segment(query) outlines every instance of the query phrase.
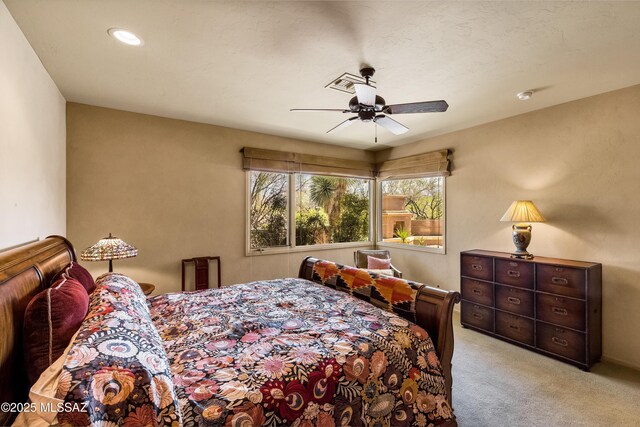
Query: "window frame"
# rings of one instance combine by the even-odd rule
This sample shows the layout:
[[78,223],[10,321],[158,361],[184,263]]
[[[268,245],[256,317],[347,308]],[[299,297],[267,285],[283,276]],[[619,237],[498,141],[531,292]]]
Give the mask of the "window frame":
[[[447,239],[446,233],[447,225],[447,217],[446,191],[447,175],[422,174],[409,177],[385,178],[376,180],[376,219],[375,238],[376,247],[383,248],[408,250],[446,255]],[[442,189],[443,219],[442,230],[443,242],[442,247],[436,248],[404,243],[386,242],[382,240],[382,196],[383,198],[382,183],[387,181],[426,178],[442,178]]]
[[[336,249],[366,247],[373,247],[376,236],[376,208],[375,203],[377,195],[376,192],[376,180],[371,178],[356,177],[356,179],[361,179],[369,181],[369,227],[368,240],[360,242],[347,242],[306,245],[297,246],[295,236],[296,228],[295,224],[296,208],[296,176],[301,174],[308,175],[329,176],[321,173],[292,172],[294,173],[264,171],[256,170],[245,170],[245,228],[246,232],[245,247],[245,252],[246,256],[277,254],[296,252]],[[251,174],[260,172],[275,173],[280,173],[287,176],[288,194],[287,193],[288,213],[287,224],[288,244],[284,246],[252,249],[251,244]],[[354,178],[354,177],[345,176],[345,178]]]
[[[264,252],[263,248],[255,249],[251,249],[251,173],[255,172],[274,173],[280,173],[282,172],[252,171],[248,170],[245,174],[245,249],[246,255],[250,255]],[[287,177],[287,230],[287,244],[283,246],[272,247],[271,249],[282,252],[287,250],[291,241],[289,232],[291,228],[290,219],[291,206],[292,204],[290,198],[291,188],[290,190],[291,185],[290,174],[285,174]]]

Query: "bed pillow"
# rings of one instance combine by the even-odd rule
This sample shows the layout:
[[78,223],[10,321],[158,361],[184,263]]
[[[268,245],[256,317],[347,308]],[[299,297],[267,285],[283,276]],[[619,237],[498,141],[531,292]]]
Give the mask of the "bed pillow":
[[386,269],[390,269],[391,261],[390,259],[383,259],[370,256],[367,256],[367,269],[380,270]]
[[85,268],[73,261],[69,264],[60,272],[54,277],[53,282],[58,280],[65,276],[76,280],[82,284],[86,290],[89,295],[94,291],[96,286],[93,278],[91,274]]
[[63,409],[63,405],[64,401],[56,397],[63,365],[73,345],[75,334],[61,356],[42,373],[29,392],[29,402],[33,405],[30,407],[31,411],[21,411],[11,427],[48,427],[52,425],[58,425],[56,418],[59,410]]
[[34,296],[26,308],[23,329],[25,361],[31,386],[36,381],[42,372],[56,360],[62,354],[69,343],[71,338],[78,330],[87,313],[89,304],[89,297],[86,290],[80,282],[74,279],[63,277],[47,289]]

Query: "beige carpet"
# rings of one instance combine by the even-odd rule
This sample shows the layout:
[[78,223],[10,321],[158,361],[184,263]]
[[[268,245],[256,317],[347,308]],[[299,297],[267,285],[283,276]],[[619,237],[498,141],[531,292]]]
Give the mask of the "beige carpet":
[[640,426],[640,372],[609,363],[597,363],[589,373],[572,366],[473,331],[460,327],[459,314],[454,313],[455,345],[453,364],[453,407],[460,427],[499,426]]

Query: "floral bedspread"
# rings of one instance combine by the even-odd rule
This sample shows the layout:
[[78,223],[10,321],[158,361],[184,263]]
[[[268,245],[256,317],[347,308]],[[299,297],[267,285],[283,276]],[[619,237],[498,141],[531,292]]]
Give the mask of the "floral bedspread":
[[312,426],[421,426],[442,424],[453,417],[446,399],[445,382],[433,345],[425,330],[391,312],[385,311],[349,295],[303,279],[281,279],[243,284],[221,289],[160,295],[148,300],[152,320],[164,344],[184,425],[228,426],[277,425]]
[[160,337],[151,320],[145,296],[136,282],[121,274],[109,273],[98,278],[96,290],[91,294],[89,311],[81,326],[60,374],[56,396],[64,400],[65,410],[58,413],[58,420],[61,426],[87,426],[114,427],[120,425],[130,427],[168,425],[181,425],[181,417],[168,363]]

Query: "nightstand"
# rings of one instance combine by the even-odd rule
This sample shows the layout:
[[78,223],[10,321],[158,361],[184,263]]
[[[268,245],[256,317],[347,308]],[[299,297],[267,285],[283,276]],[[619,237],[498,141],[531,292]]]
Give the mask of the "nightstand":
[[139,285],[141,288],[144,294],[148,296],[149,295],[155,290],[155,285],[148,283],[139,283]]

